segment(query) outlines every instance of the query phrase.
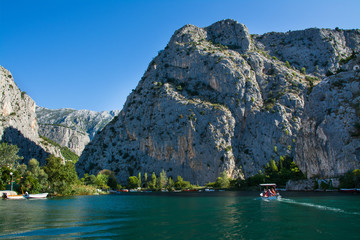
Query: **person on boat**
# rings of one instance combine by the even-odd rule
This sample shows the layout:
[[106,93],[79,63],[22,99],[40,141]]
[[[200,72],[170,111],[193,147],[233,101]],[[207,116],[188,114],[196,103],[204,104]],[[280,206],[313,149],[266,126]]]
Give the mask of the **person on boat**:
[[276,196],[276,192],[275,192],[274,188],[272,188],[270,189],[271,195],[272,196]]
[[271,197],[272,195],[271,190],[269,188],[267,191],[266,197]]
[[268,192],[265,188],[262,196],[267,197],[268,197]]

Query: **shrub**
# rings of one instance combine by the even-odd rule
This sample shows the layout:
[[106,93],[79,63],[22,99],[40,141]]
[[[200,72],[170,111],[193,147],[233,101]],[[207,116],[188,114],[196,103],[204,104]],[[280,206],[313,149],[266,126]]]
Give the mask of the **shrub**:
[[174,188],[181,189],[190,188],[191,186],[190,182],[188,181],[184,181],[182,177],[181,176],[177,176],[177,180],[174,185],[176,187]]
[[61,147],[60,151],[61,151],[62,156],[67,160],[73,161],[75,163],[78,161],[79,157],[76,153],[72,152],[69,148],[65,147]]
[[133,189],[138,187],[138,178],[135,176],[130,176],[128,180],[128,188]]
[[274,182],[280,185],[286,185],[287,180],[296,180],[305,179],[305,175],[301,172],[297,165],[293,162],[292,158],[288,156],[282,156],[278,162],[271,160],[267,165],[263,174],[260,170],[258,174],[248,178],[240,183],[241,187],[256,186],[261,183],[270,182]]
[[340,187],[343,188],[351,188],[360,187],[360,169],[354,169],[356,170],[350,171],[348,172],[341,177],[340,178]]
[[304,74],[306,74],[306,68],[304,67],[301,68],[301,73]]
[[287,60],[285,64],[287,66],[285,67],[291,68],[291,66],[289,62]]

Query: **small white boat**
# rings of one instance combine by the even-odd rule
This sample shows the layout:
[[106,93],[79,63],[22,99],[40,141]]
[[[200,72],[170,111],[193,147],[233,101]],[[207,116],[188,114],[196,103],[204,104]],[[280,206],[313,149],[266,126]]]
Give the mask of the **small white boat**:
[[26,198],[31,199],[42,199],[47,198],[48,194],[49,193],[40,193],[38,194],[29,194],[25,195]]
[[264,184],[260,184],[259,186],[264,189],[260,194],[262,200],[276,200],[281,198],[281,196],[277,190],[276,189],[276,184],[272,183],[266,183]]
[[13,200],[19,200],[24,199],[26,198],[22,195],[9,195],[6,193],[4,193],[3,196],[4,199]]

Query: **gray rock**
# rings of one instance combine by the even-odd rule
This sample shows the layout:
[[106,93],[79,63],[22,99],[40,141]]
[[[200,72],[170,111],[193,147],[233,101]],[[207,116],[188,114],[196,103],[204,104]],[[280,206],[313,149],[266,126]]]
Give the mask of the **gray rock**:
[[24,157],[24,162],[26,162],[32,158],[36,158],[41,164],[45,164],[45,159],[51,154],[62,158],[62,156],[59,149],[43,141],[38,134],[38,123],[36,118],[35,109],[36,106],[34,101],[24,92],[20,91],[15,82],[10,72],[1,66],[0,67],[0,79],[1,83],[0,94],[0,135],[1,141],[2,141],[19,146],[19,155]]
[[273,32],[255,36],[256,43],[259,48],[269,52],[273,56],[275,56],[284,62],[288,61],[293,66],[300,70],[303,66],[306,69],[307,73],[314,73],[324,75],[328,71],[335,71],[340,67],[339,60],[344,59],[349,56],[354,52],[360,52],[360,48],[359,44],[360,40],[360,29],[350,30],[337,30],[312,28],[298,31],[291,31],[284,33],[277,33]]
[[67,108],[54,110],[41,107],[36,107],[36,113],[39,123],[39,131],[40,135],[44,136],[56,142],[62,146],[67,147],[80,156],[85,147],[95,135],[99,131],[121,111],[106,111],[98,112],[87,110],[76,110]]
[[286,185],[286,190],[289,191],[310,191],[314,190],[314,186],[316,185],[316,181],[312,179],[306,179],[304,180],[289,180]]
[[48,124],[39,124],[39,133],[40,135],[45,137],[54,141],[62,146],[68,147],[68,148],[79,156],[80,156],[85,147],[90,141],[90,139],[87,133],[82,132],[66,127],[67,126]]
[[[203,184],[214,181],[224,169],[230,177],[247,177],[256,174],[271,160],[278,160],[283,156],[290,156],[309,177],[316,175],[332,177],[358,167],[360,158],[359,139],[356,135],[355,123],[359,121],[358,107],[351,105],[359,97],[354,89],[359,75],[347,66],[356,62],[356,58],[339,62],[341,58],[347,58],[359,48],[359,30],[340,31],[323,29],[312,29],[287,33],[272,33],[252,37],[245,26],[232,20],[224,20],[205,28],[187,25],[175,32],[165,49],[154,58],[136,88],[128,97],[123,109],[86,147],[77,164],[79,174],[90,173],[94,174],[103,169],[109,169],[115,172],[120,183],[125,183],[129,176],[144,172],[158,174],[163,169],[174,178],[180,175],[195,184]],[[328,70],[335,71],[340,66],[344,67],[344,72],[328,78],[321,79]],[[306,75],[297,70],[305,66],[307,71],[316,75]],[[287,67],[286,60],[295,64],[297,68]],[[318,61],[319,67],[315,69],[314,60]]]
[[58,109],[49,109],[42,107],[36,106],[36,115],[39,123],[46,124],[61,125],[83,133],[87,133],[90,139],[90,140],[94,138],[95,134],[99,131],[109,122],[117,115],[119,114],[120,110],[108,111],[103,111],[99,112],[88,110],[76,110],[68,108]]
[[332,177],[342,175],[348,171],[360,167],[360,132],[356,127],[359,122],[360,111],[359,110],[359,104],[353,104],[354,99],[360,92],[355,95],[351,93],[351,87],[355,82],[359,82],[359,78],[355,79],[353,70],[332,76],[316,86],[308,97],[305,104],[304,113],[302,117],[302,127],[297,137],[296,144],[296,152],[295,161],[308,177],[318,176],[325,177]]

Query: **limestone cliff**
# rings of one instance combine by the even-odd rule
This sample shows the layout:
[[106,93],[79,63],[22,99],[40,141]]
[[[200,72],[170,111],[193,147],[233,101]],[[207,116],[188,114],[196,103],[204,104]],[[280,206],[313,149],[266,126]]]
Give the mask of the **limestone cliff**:
[[360,72],[356,71],[346,71],[324,79],[321,83],[316,86],[306,100],[304,111],[301,122],[301,129],[297,137],[296,148],[296,161],[301,169],[306,173],[308,177],[319,176],[325,177],[329,176],[332,177],[341,175],[350,170],[360,167]]
[[41,107],[36,107],[36,113],[39,124],[39,134],[56,142],[62,146],[68,147],[71,150],[80,155],[86,146],[95,135],[99,131],[119,113],[119,111],[106,111],[98,112],[87,110],[76,110],[67,108],[54,110]]
[[36,158],[40,163],[44,164],[47,157],[51,154],[62,157],[59,149],[49,144],[38,136],[38,124],[36,119],[35,108],[36,107],[35,103],[26,93],[19,90],[10,72],[4,68],[0,66],[0,79],[1,83],[0,94],[0,137],[2,141],[17,145],[19,148],[19,155],[24,157],[25,162],[32,158]]
[[[359,158],[356,134],[351,135],[350,131],[355,131],[352,124],[359,122],[359,116],[353,112],[347,115],[347,111],[340,110],[341,104],[346,109],[354,106],[343,102],[351,100],[355,105],[357,100],[347,95],[345,90],[341,93],[331,86],[323,85],[328,80],[341,78],[345,85],[354,89],[359,81],[353,69],[357,62],[352,57],[359,48],[360,30],[324,30],[312,29],[288,33],[275,33],[251,36],[245,26],[232,20],[224,20],[205,28],[187,25],[176,31],[165,49],[154,58],[135,90],[129,95],[123,109],[86,147],[77,165],[79,173],[95,173],[102,169],[112,169],[122,183],[130,176],[139,172],[158,173],[163,169],[172,177],[180,175],[194,183],[202,184],[215,180],[224,169],[232,177],[251,176],[259,171],[271,159],[278,160],[281,156],[290,155],[309,176],[315,175],[332,176],[359,166]],[[345,96],[337,98],[338,103],[328,94],[329,105],[319,105],[317,92],[329,92]],[[329,118],[319,113],[327,110],[337,111],[338,116]],[[326,73],[330,74],[341,71],[348,72],[322,80]],[[352,151],[346,159],[342,158],[348,151],[338,152],[342,145]],[[345,137],[337,140],[334,127]],[[325,141],[324,147],[319,150],[318,146],[324,143],[324,136],[335,139]],[[312,135],[315,130],[323,133]],[[343,141],[339,146],[335,141]],[[306,76],[306,72],[314,74]],[[352,116],[351,122],[346,120]],[[323,167],[326,163],[331,167]],[[313,44],[308,44],[310,38]]]
[[90,139],[87,133],[82,132],[74,130],[68,127],[60,125],[46,124],[39,124],[39,133],[40,135],[52,140],[59,144],[61,146],[69,147],[68,148],[79,156],[80,156],[85,147],[90,141]]

